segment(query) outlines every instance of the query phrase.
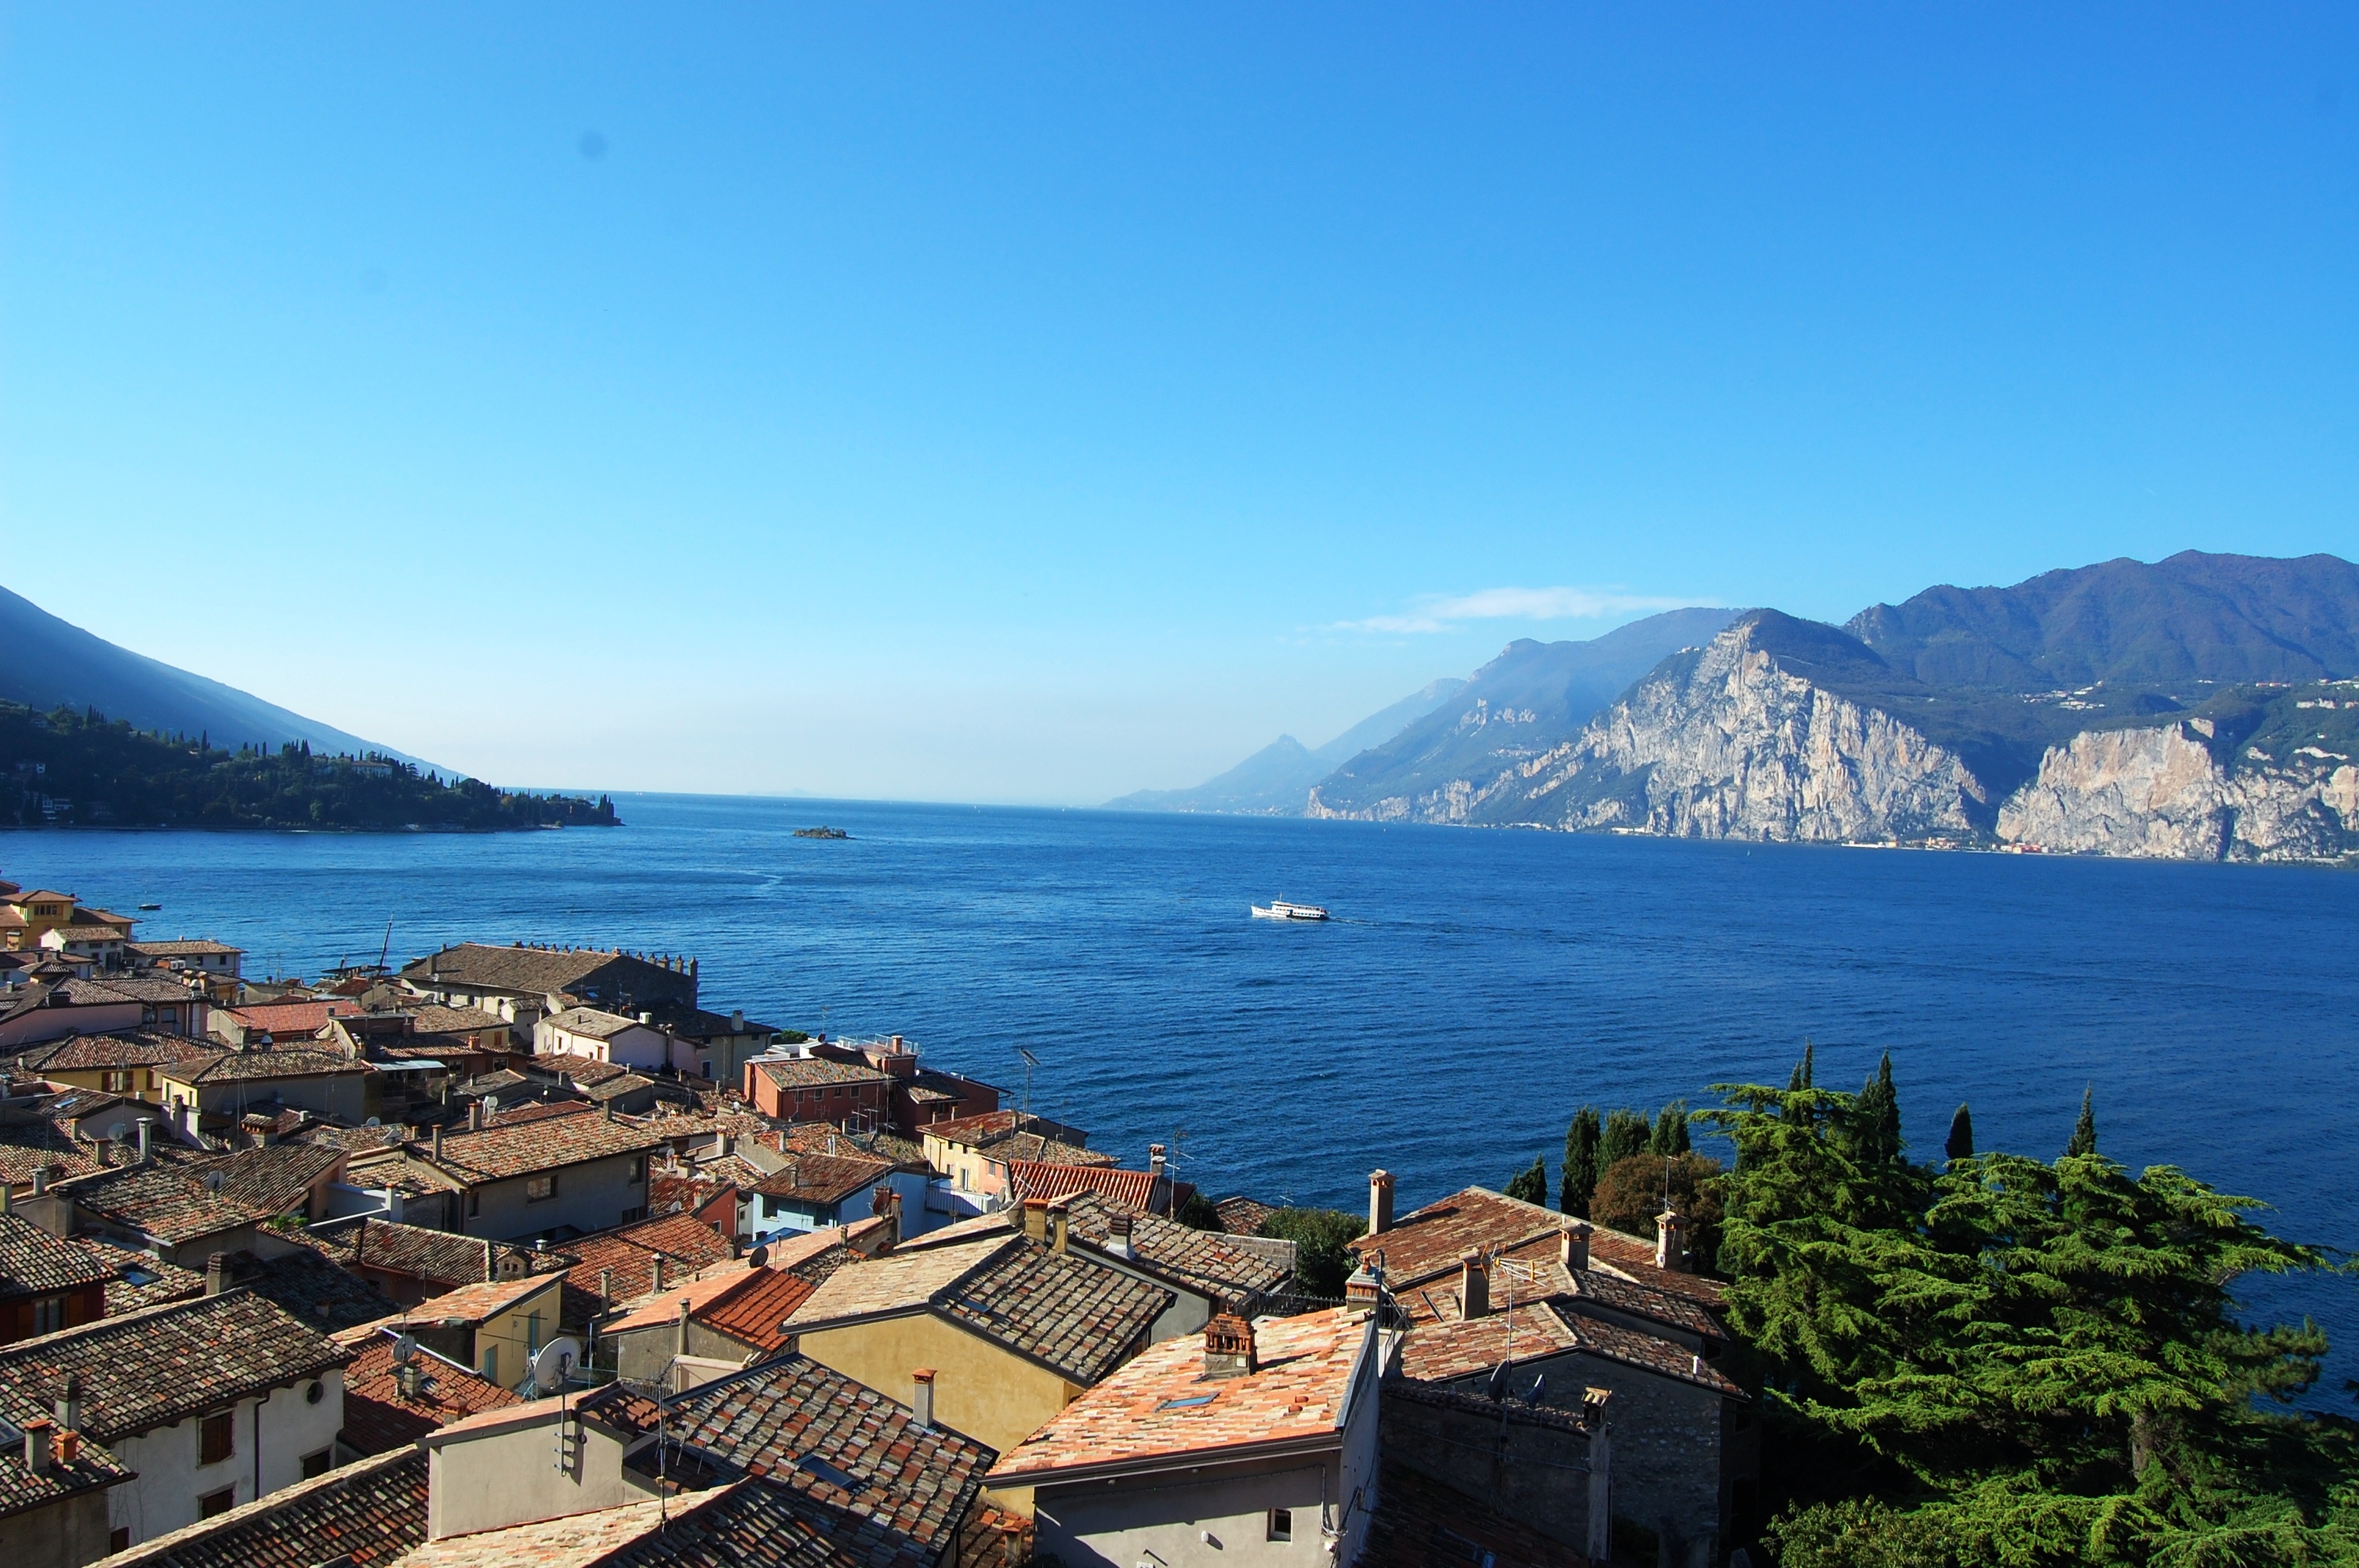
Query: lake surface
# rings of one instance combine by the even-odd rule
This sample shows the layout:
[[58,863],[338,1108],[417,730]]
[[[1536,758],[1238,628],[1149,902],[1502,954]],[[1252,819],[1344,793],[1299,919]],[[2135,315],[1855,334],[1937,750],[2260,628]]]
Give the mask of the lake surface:
[[[1183,1173],[1212,1192],[1360,1208],[1370,1167],[1394,1171],[1404,1210],[1473,1181],[1497,1186],[1538,1154],[1554,1169],[1573,1108],[1707,1099],[1713,1081],[1783,1081],[1809,1036],[1825,1085],[1854,1088],[1890,1050],[1914,1153],[1935,1158],[1955,1106],[1970,1100],[1980,1144],[2053,1156],[2093,1083],[2102,1150],[2135,1167],[2164,1162],[2277,1206],[2269,1223],[2296,1239],[2359,1248],[2353,1070],[2359,1052],[2359,876],[2326,871],[1774,847],[1344,823],[704,797],[617,797],[626,827],[489,837],[20,832],[0,835],[0,871],[125,912],[152,901],[143,935],[212,935],[246,947],[250,975],[375,959],[390,919],[396,963],[462,938],[609,946],[698,956],[706,1004],[815,1032],[906,1034],[940,1065],[1024,1091],[1019,1044],[1037,1055],[1032,1108],[1090,1129],[1093,1144],[1138,1165],[1150,1141],[1176,1146]],[[2338,1340],[2329,1388],[2359,1371],[2359,1301],[2347,1281],[2305,1281],[2251,1288],[2256,1311],[2316,1314]],[[1247,905],[1275,898],[1327,903],[1338,917],[1323,926],[1252,921]],[[850,841],[794,839],[792,828],[825,822],[850,830]]]

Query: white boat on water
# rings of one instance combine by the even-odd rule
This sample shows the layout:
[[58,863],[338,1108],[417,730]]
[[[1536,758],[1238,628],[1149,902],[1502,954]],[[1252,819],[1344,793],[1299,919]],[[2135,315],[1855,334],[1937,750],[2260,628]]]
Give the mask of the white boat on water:
[[1299,921],[1327,921],[1330,917],[1328,911],[1321,906],[1274,901],[1270,905],[1252,905],[1252,915],[1257,918]]

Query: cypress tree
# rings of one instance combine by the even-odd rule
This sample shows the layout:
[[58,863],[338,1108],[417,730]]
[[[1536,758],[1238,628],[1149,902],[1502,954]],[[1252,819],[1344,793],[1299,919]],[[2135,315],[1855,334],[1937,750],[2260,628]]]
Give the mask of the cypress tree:
[[2065,1152],[2067,1157],[2094,1154],[2097,1149],[2096,1130],[2093,1105],[2093,1084],[2086,1089],[2075,1128]]
[[1653,1135],[1652,1124],[1642,1114],[1627,1109],[1616,1109],[1608,1116],[1603,1126],[1599,1161],[1600,1174],[1630,1155],[1647,1152]]
[[1971,1158],[1974,1152],[1973,1128],[1969,1108],[1962,1102],[1954,1114],[1945,1146],[1946,1156],[1951,1161]]
[[1505,1187],[1505,1196],[1544,1206],[1547,1197],[1547,1179],[1543,1159],[1536,1157],[1532,1166],[1513,1177]]
[[1687,1108],[1685,1100],[1676,1100],[1662,1108],[1655,1120],[1648,1148],[1649,1152],[1658,1157],[1673,1157],[1689,1152],[1691,1147],[1687,1118]]
[[1590,1215],[1591,1200],[1600,1171],[1601,1125],[1599,1114],[1593,1107],[1583,1107],[1576,1113],[1566,1137],[1559,1207],[1565,1214],[1585,1218]]
[[1887,1052],[1882,1057],[1876,1074],[1868,1078],[1854,1108],[1854,1141],[1856,1155],[1864,1164],[1900,1159],[1902,1144],[1899,1113],[1889,1056]]
[[[1803,1093],[1813,1088],[1814,1062],[1812,1042],[1806,1037],[1804,1055],[1792,1071],[1787,1091],[1789,1096]],[[1781,1119],[1792,1125],[1804,1125],[1810,1120],[1809,1112],[1797,1105],[1789,1103],[1781,1109]]]

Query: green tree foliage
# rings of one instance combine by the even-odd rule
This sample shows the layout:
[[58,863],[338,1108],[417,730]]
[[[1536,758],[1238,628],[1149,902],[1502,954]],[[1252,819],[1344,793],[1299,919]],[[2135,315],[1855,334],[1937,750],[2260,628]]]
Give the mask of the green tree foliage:
[[1647,1152],[1658,1157],[1671,1157],[1688,1152],[1691,1147],[1686,1100],[1676,1100],[1661,1108],[1654,1121]]
[[2270,1237],[2245,1217],[2256,1206],[2162,1166],[2136,1177],[2092,1151],[2045,1162],[2001,1153],[1956,1158],[1939,1175],[1861,1153],[1859,1099],[1810,1088],[1723,1086],[1724,1108],[1710,1117],[1739,1150],[1726,1190],[1724,1251],[1731,1326],[1766,1365],[1765,1404],[1821,1450],[1813,1470],[1852,1494],[1799,1505],[1772,1532],[1783,1568],[2129,1564],[2148,1568],[2359,1560],[2358,1458],[2348,1422],[2289,1414],[2281,1404],[2311,1386],[2325,1344],[2313,1325],[2252,1328],[2239,1323],[2228,1287],[2239,1276],[2329,1266],[2322,1254]]
[[1332,1300],[1343,1297],[1346,1281],[1356,1265],[1347,1246],[1366,1231],[1364,1217],[1332,1209],[1292,1207],[1274,1211],[1258,1228],[1259,1235],[1291,1240],[1297,1244],[1296,1287],[1310,1296]]
[[2091,1155],[2096,1153],[2097,1142],[2093,1099],[2093,1085],[2084,1087],[2084,1096],[2076,1122],[2075,1128],[2065,1151],[2067,1157]]
[[1852,1133],[1854,1148],[1863,1162],[1897,1161],[1901,1158],[1903,1148],[1897,1089],[1893,1080],[1889,1053],[1883,1054],[1876,1073],[1866,1083],[1856,1103]]
[[1568,1130],[1560,1176],[1560,1210],[1566,1214],[1582,1217],[1589,1217],[1592,1195],[1601,1168],[1600,1160],[1602,1131],[1600,1116],[1594,1107],[1583,1107],[1577,1112]]
[[1214,1204],[1199,1190],[1190,1194],[1175,1217],[1179,1223],[1199,1230],[1218,1232],[1225,1228]]
[[1952,1161],[1972,1157],[1974,1152],[1973,1132],[1969,1107],[1962,1102],[1954,1113],[1945,1145],[1945,1155]]
[[1519,1173],[1507,1183],[1504,1190],[1506,1196],[1536,1205],[1546,1206],[1548,1194],[1547,1176],[1543,1159],[1536,1158],[1532,1166]]
[[475,830],[616,823],[611,801],[513,794],[468,778],[448,783],[387,757],[315,757],[305,743],[288,743],[275,752],[243,744],[236,752],[137,730],[90,710],[39,713],[0,702],[0,823],[243,827],[299,827],[357,829],[430,828]]
[[1599,1157],[1600,1172],[1634,1155],[1647,1152],[1652,1141],[1652,1123],[1643,1113],[1628,1109],[1615,1109],[1607,1116],[1602,1131]]
[[1592,1206],[1596,1223],[1631,1235],[1651,1239],[1657,1235],[1657,1217],[1668,1204],[1688,1220],[1688,1249],[1699,1266],[1708,1268],[1719,1249],[1723,1216],[1721,1191],[1723,1171],[1719,1162],[1691,1151],[1667,1158],[1643,1152],[1610,1166],[1599,1178]]

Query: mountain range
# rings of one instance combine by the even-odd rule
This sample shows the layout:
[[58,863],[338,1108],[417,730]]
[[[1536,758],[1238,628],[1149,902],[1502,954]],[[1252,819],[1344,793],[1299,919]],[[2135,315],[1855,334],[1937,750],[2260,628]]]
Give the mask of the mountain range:
[[315,752],[364,756],[372,753],[423,766],[419,760],[265,701],[245,691],[124,649],[56,616],[12,591],[0,590],[0,699],[44,713],[57,708],[96,709],[107,719],[125,720],[136,730],[209,738],[214,745],[234,748],[249,743],[271,751],[287,742],[308,743]]
[[2359,567],[2330,555],[2282,559],[2186,552],[2156,564],[2122,559],[2044,574],[2007,588],[1932,588],[1898,605],[1876,604],[1838,627],[1767,610],[1681,610],[1635,622],[1590,643],[1514,643],[1459,690],[1309,785],[1299,810],[1319,816],[1827,842],[1919,842],[2197,859],[2333,860],[2359,852]]

